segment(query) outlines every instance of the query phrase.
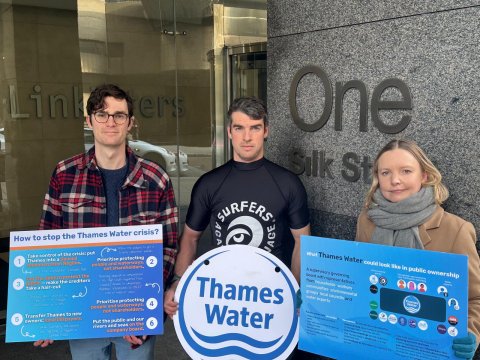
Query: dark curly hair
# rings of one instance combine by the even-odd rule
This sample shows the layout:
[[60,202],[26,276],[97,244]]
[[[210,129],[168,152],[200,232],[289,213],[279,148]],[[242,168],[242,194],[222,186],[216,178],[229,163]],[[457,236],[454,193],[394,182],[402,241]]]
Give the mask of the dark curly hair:
[[112,84],[104,84],[95,88],[91,93],[88,99],[86,109],[89,116],[93,114],[96,111],[103,109],[105,105],[104,102],[105,97],[112,97],[119,100],[125,99],[127,103],[129,116],[132,117],[133,115],[133,101],[129,94],[122,89],[116,85]]

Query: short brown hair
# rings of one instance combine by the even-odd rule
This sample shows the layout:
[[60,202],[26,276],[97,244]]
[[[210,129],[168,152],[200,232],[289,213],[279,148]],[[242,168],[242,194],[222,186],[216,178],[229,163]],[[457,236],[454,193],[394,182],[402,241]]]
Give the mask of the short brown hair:
[[133,100],[127,92],[122,89],[118,86],[113,84],[104,84],[95,88],[91,93],[87,101],[86,109],[88,115],[92,115],[96,111],[103,109],[105,105],[104,102],[106,97],[111,97],[122,100],[126,100],[128,109],[128,113],[129,117],[133,117]]
[[250,119],[257,120],[263,120],[265,127],[268,126],[268,122],[267,109],[263,101],[258,98],[254,97],[241,97],[233,100],[230,106],[227,114],[228,116],[229,126],[231,123],[231,116],[233,112],[241,112],[248,116]]

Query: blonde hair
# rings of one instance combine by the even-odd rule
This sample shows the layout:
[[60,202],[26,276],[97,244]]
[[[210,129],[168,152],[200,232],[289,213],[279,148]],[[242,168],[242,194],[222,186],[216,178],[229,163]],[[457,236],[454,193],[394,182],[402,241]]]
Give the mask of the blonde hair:
[[374,162],[372,169],[372,183],[366,197],[365,207],[369,208],[373,201],[373,195],[379,186],[378,175],[378,160],[385,152],[397,149],[402,149],[408,151],[418,162],[423,172],[427,174],[427,181],[421,185],[424,186],[433,186],[435,202],[440,206],[449,196],[448,190],[442,182],[442,175],[425,153],[414,141],[408,140],[392,140],[383,147],[378,154]]

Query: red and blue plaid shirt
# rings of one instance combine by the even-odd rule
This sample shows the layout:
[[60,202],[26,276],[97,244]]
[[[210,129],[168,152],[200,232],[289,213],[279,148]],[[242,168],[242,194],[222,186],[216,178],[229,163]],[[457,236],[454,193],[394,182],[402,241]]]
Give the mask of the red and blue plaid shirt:
[[[106,197],[100,171],[97,165],[94,147],[90,151],[75,156],[58,163],[51,178],[48,192],[45,196],[40,226],[41,230],[56,229],[68,229],[107,226],[107,214]],[[160,166],[150,161],[135,156],[131,149],[127,145],[128,169],[126,180],[120,190],[119,199],[119,226],[154,224],[162,224],[163,232],[163,273],[164,287],[172,274],[177,252],[177,235],[178,211],[175,201],[173,187],[167,174]]]

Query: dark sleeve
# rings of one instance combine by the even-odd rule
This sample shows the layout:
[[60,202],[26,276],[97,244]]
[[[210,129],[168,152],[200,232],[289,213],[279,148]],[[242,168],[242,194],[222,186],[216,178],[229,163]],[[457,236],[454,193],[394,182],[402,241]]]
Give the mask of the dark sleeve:
[[59,201],[60,193],[60,187],[58,182],[56,168],[50,180],[49,187],[48,191],[45,196],[42,209],[42,213],[39,228],[40,230],[61,229],[63,228],[63,222],[62,207]]
[[306,226],[310,223],[308,204],[306,191],[302,183],[298,177],[293,174],[289,174],[290,176],[289,182],[290,182],[291,189],[289,197],[289,205],[288,209],[289,227],[292,229],[300,229]]
[[175,200],[173,188],[170,179],[168,179],[165,187],[163,196],[160,201],[159,208],[159,215],[157,223],[162,224],[163,234],[163,274],[164,286],[166,286],[168,280],[172,275],[176,258],[177,250],[177,239],[178,235],[177,231],[178,217],[178,211]]
[[204,231],[208,225],[210,220],[211,212],[209,188],[207,179],[205,177],[201,177],[195,184],[192,190],[190,204],[187,212],[186,219],[186,223],[192,230],[199,231]]

